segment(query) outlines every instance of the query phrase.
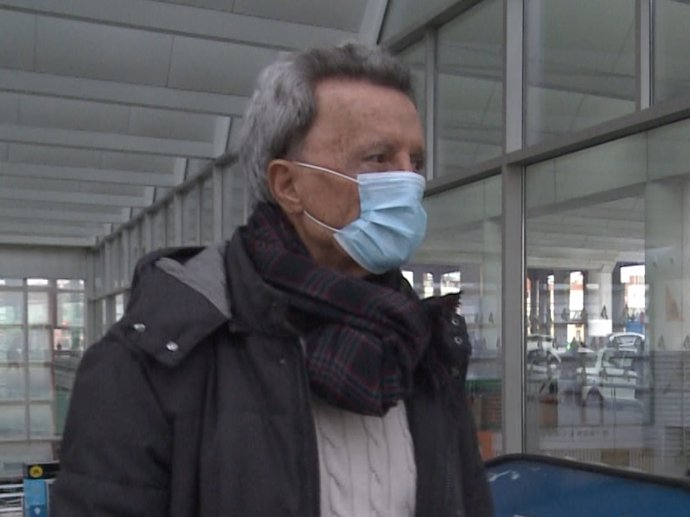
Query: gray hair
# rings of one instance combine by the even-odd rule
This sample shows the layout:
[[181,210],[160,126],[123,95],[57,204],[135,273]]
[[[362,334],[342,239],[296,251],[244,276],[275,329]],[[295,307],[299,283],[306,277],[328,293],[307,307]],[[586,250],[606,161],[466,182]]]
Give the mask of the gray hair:
[[252,204],[263,201],[274,202],[266,180],[266,169],[271,160],[288,157],[297,152],[316,116],[316,104],[314,89],[318,82],[328,78],[338,77],[363,80],[400,91],[415,101],[410,71],[406,65],[383,49],[355,43],[347,43],[337,46],[314,48],[300,52],[287,54],[263,70],[258,79],[256,88],[248,104],[236,150],[239,164],[247,178]]

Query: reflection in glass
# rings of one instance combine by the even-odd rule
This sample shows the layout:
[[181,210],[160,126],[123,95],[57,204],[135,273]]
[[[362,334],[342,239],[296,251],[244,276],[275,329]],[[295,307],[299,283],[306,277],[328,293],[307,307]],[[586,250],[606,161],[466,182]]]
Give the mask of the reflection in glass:
[[478,428],[483,457],[492,457],[501,451],[501,312],[500,307],[502,226],[501,219],[501,177],[493,177],[473,184],[425,198],[425,205],[428,215],[428,230],[426,240],[405,269],[413,273],[414,287],[421,296],[439,295],[462,291],[461,310],[466,319],[472,344],[472,352],[467,379],[467,387]]
[[231,167],[224,169],[222,177],[223,201],[222,211],[223,213],[223,239],[230,239],[237,227],[243,224],[245,219],[245,180],[242,171],[235,165]]
[[628,0],[581,0],[574,2],[567,0],[527,0],[526,5],[526,51],[527,109],[526,134],[527,144],[533,144],[551,137],[572,132],[633,112],[636,98],[635,65],[635,2]]
[[198,230],[199,202],[199,195],[198,188],[194,188],[182,194],[182,211],[183,215],[182,232],[182,245],[196,245],[199,239]]
[[690,33],[688,29],[690,25],[690,4],[683,0],[654,0],[654,40],[653,44],[654,58],[654,84],[653,89],[655,103],[690,94],[690,68],[688,64],[687,50],[690,46]]
[[20,279],[14,279],[0,278],[0,287],[22,287],[24,282]]
[[12,327],[4,326],[0,328],[0,366],[4,365],[11,366],[18,366],[23,364],[24,360],[24,335],[22,327]]
[[437,174],[441,176],[461,172],[464,167],[501,155],[503,140],[503,56],[504,52],[503,5],[502,0],[485,0],[439,29],[438,36],[437,108],[436,112],[437,126]]
[[682,121],[531,166],[526,170],[527,235],[526,323],[527,335],[525,340],[528,442],[529,450],[628,467],[673,476],[684,476],[690,457],[681,440],[690,416],[690,387],[685,379],[690,368],[690,305],[687,293],[690,286],[690,247],[686,246],[690,228],[690,122]]
[[213,181],[212,179],[208,179],[202,183],[202,196],[201,200],[202,204],[201,209],[201,244],[206,246],[214,242],[214,204]]
[[388,5],[382,31],[381,39],[384,41],[402,32],[407,28],[424,20],[448,4],[448,0],[427,0],[423,1],[415,0],[388,0]]
[[154,250],[166,247],[166,211],[164,206],[162,208],[154,212],[152,216],[153,218],[153,222],[152,226],[153,230],[152,245]]
[[0,325],[23,324],[24,293],[20,291],[0,291]]
[[58,326],[64,326],[68,327],[84,325],[84,294],[73,292],[71,293],[58,293],[57,298],[57,322]]
[[84,290],[84,280],[78,279],[59,279],[56,281],[58,290],[75,290],[80,291]]
[[54,390],[52,370],[51,367],[31,366],[29,369],[29,395],[31,399],[52,399]]
[[34,403],[30,407],[29,417],[31,438],[51,438],[55,436],[55,424],[53,414],[53,407],[49,404],[38,404]]
[[50,330],[43,328],[29,328],[29,361],[52,361],[52,348]]
[[0,439],[22,439],[26,437],[27,430],[26,421],[25,406],[23,405],[4,405],[0,414]]
[[417,107],[423,127],[426,123],[426,62],[425,43],[422,41],[407,48],[397,56],[409,66],[412,76],[412,81],[415,94]]
[[29,291],[28,296],[28,324],[50,324],[49,314],[48,292]]
[[119,321],[124,314],[124,294],[117,294],[115,297],[115,321]]
[[175,225],[175,209],[173,201],[166,203],[165,207],[166,235],[166,246],[172,246],[176,245],[175,236],[176,232]]

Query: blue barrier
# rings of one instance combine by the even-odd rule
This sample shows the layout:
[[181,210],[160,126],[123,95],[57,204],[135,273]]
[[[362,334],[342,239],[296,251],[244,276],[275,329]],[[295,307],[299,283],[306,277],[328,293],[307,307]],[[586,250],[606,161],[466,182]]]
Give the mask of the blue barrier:
[[603,466],[584,464],[578,462],[534,455],[508,455],[488,461],[486,465],[497,517],[648,517],[658,515],[666,517],[690,517],[690,482],[683,479],[666,478]]
[[40,463],[28,464],[24,466],[23,492],[24,492],[24,517],[48,517],[49,513],[50,499],[50,486],[59,469],[59,462],[48,462],[46,463]]

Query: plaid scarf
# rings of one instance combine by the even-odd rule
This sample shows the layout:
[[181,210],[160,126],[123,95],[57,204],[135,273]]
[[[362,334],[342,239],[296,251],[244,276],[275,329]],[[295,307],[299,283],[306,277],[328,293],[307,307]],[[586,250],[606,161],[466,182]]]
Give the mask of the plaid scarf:
[[411,393],[415,376],[422,370],[436,376],[443,372],[443,356],[430,347],[434,322],[439,313],[439,304],[425,306],[409,288],[405,293],[402,288],[407,285],[398,269],[382,275],[359,279],[318,265],[311,257],[280,208],[271,204],[263,203],[258,205],[241,234],[247,251],[262,279],[286,294],[291,308],[291,322],[300,331],[306,351],[306,364],[311,387],[314,392],[335,406],[362,414],[383,415],[391,407]]

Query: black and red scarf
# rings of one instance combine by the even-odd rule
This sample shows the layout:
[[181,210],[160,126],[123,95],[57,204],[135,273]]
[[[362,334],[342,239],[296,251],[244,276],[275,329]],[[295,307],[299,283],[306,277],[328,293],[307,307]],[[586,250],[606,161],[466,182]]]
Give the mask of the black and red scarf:
[[[440,380],[444,373],[442,344],[433,339],[435,322],[443,308],[439,303],[420,301],[403,278],[399,270],[360,279],[320,266],[312,259],[292,226],[277,206],[266,203],[258,204],[242,233],[244,244],[260,276],[267,282],[287,295],[306,349],[306,363],[311,386],[316,393],[335,406],[362,414],[381,415],[412,392],[415,380],[421,372]],[[458,302],[456,297],[439,299],[449,309]]]

